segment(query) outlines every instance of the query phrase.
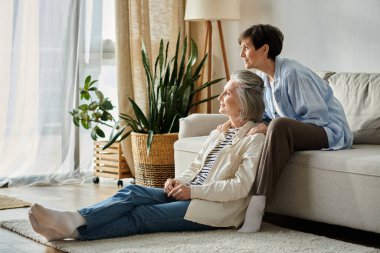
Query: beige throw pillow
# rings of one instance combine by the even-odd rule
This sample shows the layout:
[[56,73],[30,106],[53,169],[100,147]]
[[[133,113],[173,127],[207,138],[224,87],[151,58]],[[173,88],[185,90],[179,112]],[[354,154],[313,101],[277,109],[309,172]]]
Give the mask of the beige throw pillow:
[[349,125],[354,137],[354,144],[380,144],[380,74],[356,73],[335,73],[328,78],[328,81],[332,88],[337,99],[342,103]]

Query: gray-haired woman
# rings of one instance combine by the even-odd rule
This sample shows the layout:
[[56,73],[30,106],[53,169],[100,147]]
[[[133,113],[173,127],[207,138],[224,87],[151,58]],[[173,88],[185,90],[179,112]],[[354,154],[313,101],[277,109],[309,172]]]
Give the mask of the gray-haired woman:
[[[182,175],[174,179],[168,179],[163,188],[152,188],[135,185],[128,185],[113,196],[92,206],[75,211],[66,211],[54,210],[35,204],[29,209],[29,218],[34,231],[42,235],[48,240],[56,240],[70,238],[81,240],[89,240],[105,238],[126,236],[136,234],[171,231],[191,231],[211,229],[222,227],[240,227],[245,218],[247,208],[251,199],[250,190],[255,178],[265,136],[261,133],[247,136],[247,132],[261,120],[264,108],[263,95],[263,82],[261,78],[251,72],[243,70],[233,73],[230,81],[225,85],[224,90],[219,97],[220,105],[219,112],[228,115],[229,121],[224,124],[222,131],[215,130],[211,132],[201,151],[194,161]],[[263,210],[256,210],[255,224],[248,223],[259,229]]]

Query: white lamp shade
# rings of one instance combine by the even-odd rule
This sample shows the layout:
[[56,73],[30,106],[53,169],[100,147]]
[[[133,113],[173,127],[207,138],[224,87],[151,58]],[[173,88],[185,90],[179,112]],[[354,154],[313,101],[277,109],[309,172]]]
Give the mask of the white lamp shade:
[[199,21],[202,20],[236,20],[240,19],[240,0],[187,0],[186,7],[185,16],[185,20]]

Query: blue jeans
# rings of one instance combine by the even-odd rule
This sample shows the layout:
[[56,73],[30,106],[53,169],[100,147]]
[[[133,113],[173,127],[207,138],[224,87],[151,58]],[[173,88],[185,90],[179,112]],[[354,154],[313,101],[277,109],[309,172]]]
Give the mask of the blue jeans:
[[157,232],[188,231],[208,230],[215,228],[183,219],[191,201],[178,201],[167,197],[163,189],[159,188],[152,188],[135,185],[129,185],[119,191],[113,196],[105,200],[91,206],[77,211],[86,219],[86,225],[82,226],[78,228],[79,236],[78,240],[88,240],[127,236],[137,234]]

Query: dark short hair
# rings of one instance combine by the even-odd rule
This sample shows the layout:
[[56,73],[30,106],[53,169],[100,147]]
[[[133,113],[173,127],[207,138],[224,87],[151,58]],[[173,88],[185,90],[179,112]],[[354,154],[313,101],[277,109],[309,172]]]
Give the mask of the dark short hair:
[[256,50],[260,48],[267,43],[269,47],[268,57],[274,61],[276,57],[281,53],[283,45],[284,36],[282,32],[278,28],[271,25],[257,24],[259,25],[254,25],[245,30],[239,37],[239,45],[245,38],[250,38],[251,41]]
[[239,83],[237,91],[239,97],[240,111],[240,120],[247,121],[251,120],[255,122],[260,122],[265,109],[264,99],[263,101],[264,84],[263,80],[256,74],[247,70],[239,70],[232,73],[231,80]]

